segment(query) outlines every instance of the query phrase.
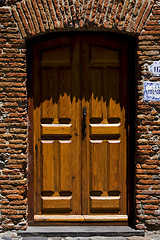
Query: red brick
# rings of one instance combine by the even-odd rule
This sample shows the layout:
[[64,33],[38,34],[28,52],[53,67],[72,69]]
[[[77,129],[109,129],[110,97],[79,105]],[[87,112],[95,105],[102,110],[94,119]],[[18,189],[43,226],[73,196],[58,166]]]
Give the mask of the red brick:
[[13,200],[19,199],[23,199],[23,196],[19,195],[6,195],[6,198]]
[[153,209],[154,210],[159,208],[158,204],[157,206],[155,205],[147,205],[143,207],[144,209],[148,210],[152,210]]
[[28,124],[26,108],[27,92],[26,83],[27,79],[26,68],[26,39],[36,36],[41,35],[45,32],[51,32],[55,29],[67,31],[78,29],[102,30],[106,27],[106,33],[108,30],[132,34],[137,37],[137,66],[136,79],[137,83],[136,88],[137,93],[135,103],[136,108],[135,131],[135,137],[136,145],[135,154],[136,174],[135,178],[136,206],[133,206],[137,209],[135,221],[137,229],[147,229],[146,220],[152,221],[154,217],[160,218],[156,214],[156,210],[159,205],[159,199],[160,189],[158,152],[160,129],[160,121],[159,116],[160,106],[160,102],[143,102],[143,81],[156,81],[159,79],[151,75],[146,67],[154,61],[158,61],[160,56],[159,48],[160,42],[159,38],[160,26],[158,26],[160,18],[160,8],[156,1],[133,1],[129,0],[123,1],[104,1],[100,0],[90,1],[71,1],[63,0],[55,1],[49,0],[45,1],[41,0],[6,0],[6,7],[0,7],[0,18],[1,22],[0,37],[0,103],[4,104],[0,108],[0,112],[3,123],[0,123],[0,152],[7,156],[5,167],[0,174],[0,182],[1,192],[3,196],[2,207],[2,228],[17,229],[26,227],[18,224],[23,218],[27,223],[27,197],[24,195],[27,190],[27,169],[24,167],[27,162],[27,153],[26,149],[27,129]]

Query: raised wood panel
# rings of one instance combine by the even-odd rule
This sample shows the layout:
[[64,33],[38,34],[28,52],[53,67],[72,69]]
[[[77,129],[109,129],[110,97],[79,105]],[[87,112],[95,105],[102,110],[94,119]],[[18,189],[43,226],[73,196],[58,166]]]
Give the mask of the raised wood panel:
[[108,179],[108,191],[109,191],[113,194],[117,192],[117,191],[120,192],[121,186],[120,178],[121,170],[122,165],[121,167],[120,151],[120,146],[121,142],[120,140],[114,141],[109,140],[108,143],[108,175],[107,173]]
[[42,61],[41,63],[41,67],[48,69],[51,68],[70,68],[71,67],[71,63],[59,62],[46,61]]
[[54,141],[41,141],[42,153],[42,157],[43,165],[42,163],[43,177],[43,182],[42,180],[43,188],[42,186],[43,192],[48,191],[54,193],[54,183],[55,173],[54,150]]
[[68,192],[70,195],[72,192],[72,180],[73,172],[72,157],[73,159],[72,150],[72,141],[59,141],[60,145],[60,192],[64,194]]
[[120,106],[120,94],[121,88],[125,87],[122,85],[120,85],[119,73],[119,69],[109,68],[108,70],[107,68],[107,73],[108,85],[107,92],[109,101],[108,114],[108,119],[112,121],[119,120],[120,120],[122,116],[121,115],[121,107],[123,106]]
[[118,51],[103,47],[104,46],[99,47],[101,46],[95,46],[91,45],[90,48],[90,63],[99,63],[103,64],[104,63],[108,65],[108,64],[111,65],[119,65],[119,53]]
[[72,87],[71,74],[71,69],[69,68],[56,68],[54,65],[54,68],[43,68],[42,71],[42,95],[41,93],[42,99],[42,117],[43,119],[48,118],[52,118],[56,121],[60,118],[70,118],[71,116],[71,105],[72,107],[71,100],[71,91]]
[[108,189],[106,189],[107,183],[107,177],[106,179],[107,173],[107,153],[106,155],[107,147],[106,142],[102,140],[90,140],[90,144],[91,160],[90,167],[91,165],[91,174],[90,172],[91,178],[91,188],[90,190],[91,194],[96,195],[101,195],[101,194]]
[[63,68],[59,69],[58,73],[59,91],[60,92],[59,99],[59,118],[71,118],[71,108],[72,104],[71,99],[72,101],[71,97],[72,81],[71,74],[71,70],[69,69],[61,69]]
[[120,135],[120,125],[122,124],[117,123],[119,124],[90,124],[90,134],[93,135]]
[[54,197],[56,196],[52,197],[44,196],[42,198],[41,196],[42,202],[42,206],[44,210],[71,210],[71,202],[72,198],[71,196],[67,197]]
[[106,196],[94,197],[96,196],[92,196],[90,197],[91,203],[91,210],[106,210],[107,213],[107,210],[117,212],[120,210],[120,196],[112,196],[110,197]]
[[43,63],[47,61],[48,62],[61,63],[65,62],[63,63],[70,63],[71,61],[71,47],[69,46],[57,46],[56,48],[52,48],[44,51],[42,51],[42,61]]
[[71,136],[72,134],[72,124],[41,124],[41,132],[42,136]]
[[91,68],[90,71],[90,88],[91,94],[90,92],[91,97],[90,102],[90,118],[100,118],[102,119],[102,88],[101,81],[98,80],[101,79],[102,79],[102,69],[100,68]]
[[53,118],[55,114],[56,108],[53,104],[53,100],[52,97],[55,92],[55,87],[57,90],[56,84],[56,80],[55,78],[53,83],[53,80],[52,82],[53,76],[57,76],[54,73],[53,69],[48,69],[44,68],[43,70],[42,68],[42,81],[41,96],[42,100],[41,107],[41,117],[44,118]]

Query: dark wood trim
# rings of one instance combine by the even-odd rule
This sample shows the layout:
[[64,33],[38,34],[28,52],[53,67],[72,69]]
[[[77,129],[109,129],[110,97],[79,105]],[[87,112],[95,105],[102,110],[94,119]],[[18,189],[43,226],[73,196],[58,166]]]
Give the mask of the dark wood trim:
[[128,70],[127,74],[128,84],[128,106],[129,104],[128,111],[128,121],[130,126],[128,138],[128,213],[129,219],[128,219],[130,228],[135,226],[135,210],[136,212],[135,205],[135,200],[136,202],[135,195],[135,159],[136,139],[136,131],[135,127],[136,113],[136,89],[137,85],[136,74],[136,55],[137,39],[136,37],[132,37],[128,43]]
[[33,55],[32,49],[31,47],[27,45],[28,46],[27,51],[27,81],[28,101],[28,221],[29,223],[34,221],[34,151],[33,146],[34,146],[33,142],[34,136],[33,115],[33,96],[34,82],[32,77],[33,73],[33,68],[32,70],[33,63],[32,65]]

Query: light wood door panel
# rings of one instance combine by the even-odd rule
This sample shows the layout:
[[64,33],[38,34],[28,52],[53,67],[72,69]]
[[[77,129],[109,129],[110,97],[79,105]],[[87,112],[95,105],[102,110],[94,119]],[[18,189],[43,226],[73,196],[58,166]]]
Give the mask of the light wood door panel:
[[127,176],[126,154],[127,150],[126,143],[127,139],[126,118],[126,107],[124,99],[126,92],[126,87],[125,70],[121,71],[122,57],[123,53],[125,56],[125,51],[114,43],[105,42],[100,39],[84,37],[83,44],[83,82],[84,80],[83,89],[82,107],[86,107],[87,117],[86,121],[87,121],[86,137],[82,143],[83,158],[82,160],[85,167],[82,173],[82,187],[83,191],[82,198],[82,212],[89,215],[96,214],[118,214],[125,215],[127,208],[126,188]]
[[78,41],[72,42],[70,37],[56,39],[56,43],[54,47],[55,40],[47,42],[47,45],[38,45],[35,50],[35,54],[39,53],[39,65],[36,70],[40,72],[36,85],[38,85],[39,93],[35,85],[35,95],[39,100],[39,104],[35,108],[34,112],[35,124],[35,140],[36,152],[35,156],[37,168],[36,172],[37,178],[35,185],[38,195],[36,198],[36,214],[79,214],[81,211],[81,149],[81,121],[80,110],[81,106],[80,97],[80,87],[79,70],[77,67],[79,63],[78,53],[79,55]]
[[[35,208],[35,221],[42,221],[48,218],[48,221],[78,222],[107,221],[127,221],[127,125],[126,116],[127,112],[126,59],[126,48],[123,44],[113,40],[111,41],[104,37],[102,38],[95,36],[77,34],[69,36],[56,38],[36,45],[34,51],[34,146],[35,184],[34,182],[35,194],[34,202]],[[83,136],[83,126],[84,122],[83,109],[86,108],[86,136]]]

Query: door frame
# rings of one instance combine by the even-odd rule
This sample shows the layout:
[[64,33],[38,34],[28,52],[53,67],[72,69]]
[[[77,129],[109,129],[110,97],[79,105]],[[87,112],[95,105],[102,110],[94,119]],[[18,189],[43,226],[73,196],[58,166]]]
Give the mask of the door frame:
[[[96,33],[99,36],[106,36],[111,39],[127,44],[128,56],[127,88],[128,94],[127,93],[128,103],[128,115],[127,115],[130,127],[130,133],[128,137],[127,168],[127,173],[128,187],[127,191],[128,213],[128,225],[133,227],[135,224],[135,193],[135,178],[134,180],[135,172],[135,118],[135,95],[136,91],[135,68],[135,54],[136,40],[134,37],[122,34],[103,32],[104,31]],[[31,39],[27,41],[27,79],[28,101],[28,190],[27,194],[28,204],[28,225],[56,225],[51,222],[38,222],[34,221],[34,146],[34,129],[33,108],[34,90],[33,67],[34,65],[33,60],[33,52],[34,46],[38,43],[46,41],[51,39],[57,36],[66,36],[72,34],[76,34],[76,32],[70,32],[66,33],[54,33],[46,34],[42,36]],[[113,223],[108,222],[103,225],[115,225],[114,221]],[[77,225],[81,224],[77,222],[71,225]],[[91,34],[94,32],[87,32],[87,34]],[[65,225],[62,223],[58,223],[58,225]],[[88,225],[95,225],[92,223]]]

